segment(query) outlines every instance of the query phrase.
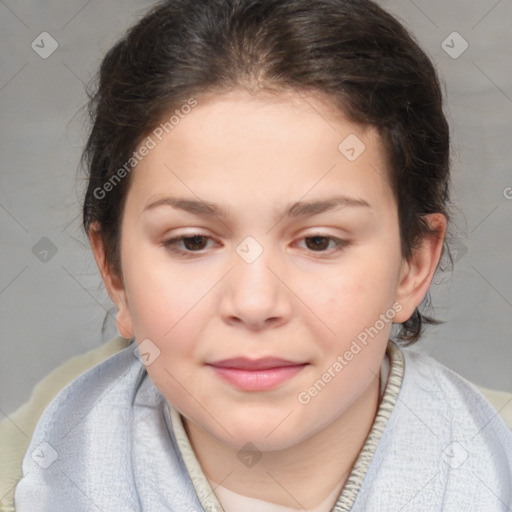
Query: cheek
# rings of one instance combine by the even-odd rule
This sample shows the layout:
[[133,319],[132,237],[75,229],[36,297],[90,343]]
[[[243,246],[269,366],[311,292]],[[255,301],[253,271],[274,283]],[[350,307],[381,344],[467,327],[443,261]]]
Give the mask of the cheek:
[[137,339],[154,338],[155,343],[165,345],[168,340],[175,338],[182,327],[188,324],[202,298],[211,286],[206,280],[201,280],[178,268],[166,257],[162,249],[153,247],[142,249],[130,254],[127,246],[127,253],[123,267],[129,307]]
[[154,345],[158,355],[152,363],[146,367],[149,375],[154,384],[164,395],[169,402],[179,409],[190,407],[189,393],[183,391],[194,389],[194,380],[197,376],[200,343],[202,330],[201,311],[199,307],[190,309],[182,294],[164,296],[152,302],[139,303],[137,311],[137,320],[135,324],[135,335],[138,342],[148,337]]
[[195,342],[200,335],[202,326],[204,322],[204,315],[195,295],[189,295],[182,293],[175,294],[171,293],[161,294],[153,293],[145,297],[139,296],[134,305],[132,314],[135,334],[137,341],[148,338],[157,345],[162,354],[169,357],[176,356],[183,356],[193,353]]
[[[394,299],[392,282],[393,278],[389,269],[384,265],[370,261],[362,261],[363,265],[355,265],[341,276],[329,279],[327,284],[310,298],[312,308],[331,330],[331,336],[321,338],[326,340],[326,345],[330,347],[330,351],[341,350],[361,333],[376,323],[382,314],[387,313],[392,306]],[[381,336],[387,336],[391,327],[391,323],[387,322]]]
[[[211,284],[205,280],[194,279],[188,274],[169,271],[157,265],[143,265],[141,260],[138,272],[135,268],[127,282],[130,292],[130,308],[135,336],[138,342],[148,338],[157,347],[160,353],[158,363],[148,367],[148,374],[157,381],[169,380],[169,375],[164,371],[167,370],[174,375],[185,375],[191,362],[196,360],[202,333],[213,308],[211,295],[207,293],[211,288]],[[172,387],[173,383],[170,381],[166,384]],[[151,269],[142,271],[142,267]]]

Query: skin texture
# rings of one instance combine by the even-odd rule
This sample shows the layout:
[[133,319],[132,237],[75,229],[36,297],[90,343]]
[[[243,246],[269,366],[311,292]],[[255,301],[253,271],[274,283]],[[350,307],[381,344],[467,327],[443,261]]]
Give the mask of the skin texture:
[[[352,124],[322,96],[290,92],[274,95],[235,90],[228,93],[197,98],[198,104],[134,169],[122,220],[121,241],[122,279],[112,273],[106,263],[98,225],[90,229],[90,241],[107,289],[118,310],[118,328],[122,336],[151,341],[161,353],[146,369],[157,388],[182,415],[194,450],[208,478],[238,493],[292,507],[313,508],[344,483],[372,425],[378,407],[380,367],[392,326],[389,321],[308,404],[299,403],[298,395],[312,386],[350,347],[356,336],[395,306],[394,322],[407,321],[427,292],[440,257],[446,224],[445,216],[433,213],[426,218],[440,235],[426,238],[409,263],[401,258],[397,206],[387,180],[385,155],[376,129]],[[274,356],[307,364],[297,375],[269,391],[240,391],[224,381],[205,363],[240,356],[251,358]],[[325,199],[337,193],[366,201],[371,208],[347,206],[317,214],[294,218],[283,217],[282,210],[289,202]],[[143,211],[148,204],[170,196],[217,203],[226,209],[226,217],[194,214],[163,205]],[[353,163],[337,148],[352,133],[365,144],[365,150]],[[249,264],[236,250],[249,235],[264,252]],[[242,463],[237,454],[249,442],[263,455],[251,468]],[[210,238],[174,244],[189,253],[182,257],[163,244],[168,239],[197,234]],[[320,237],[317,250],[313,236],[340,238],[349,242],[336,251],[336,243]]]

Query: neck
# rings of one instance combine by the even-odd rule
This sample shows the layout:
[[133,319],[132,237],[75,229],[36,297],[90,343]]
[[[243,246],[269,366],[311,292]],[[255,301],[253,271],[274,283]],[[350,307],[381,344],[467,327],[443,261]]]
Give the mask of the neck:
[[[372,427],[379,403],[379,376],[377,376],[354,403],[337,419],[309,438],[287,449],[263,453],[257,464],[246,468],[238,463],[236,472],[229,469],[238,455],[238,451],[221,443],[192,422],[183,418],[184,425],[197,458],[206,476],[214,489],[218,484],[238,494],[297,509],[313,509],[321,503],[337,488],[341,491]],[[337,492],[326,510],[330,510],[336,501]]]

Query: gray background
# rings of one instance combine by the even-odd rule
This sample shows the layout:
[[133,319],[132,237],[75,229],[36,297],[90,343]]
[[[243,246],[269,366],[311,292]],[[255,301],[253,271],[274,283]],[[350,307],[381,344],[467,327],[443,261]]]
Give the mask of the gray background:
[[[112,313],[102,333],[102,325],[106,312],[112,308],[80,228],[80,201],[84,185],[83,175],[77,171],[80,154],[87,132],[87,117],[81,109],[86,100],[84,87],[98,67],[103,55],[128,26],[136,22],[153,2],[128,0],[69,0],[65,1],[0,0],[0,122],[0,231],[1,235],[0,302],[0,420],[28,399],[33,386],[52,369],[73,356],[96,347],[117,334]],[[454,230],[459,239],[455,244],[456,270],[435,277],[432,296],[436,316],[447,322],[430,330],[418,346],[475,383],[512,392],[510,331],[512,326],[511,220],[512,211],[512,172],[512,59],[511,0],[390,0],[379,2],[411,29],[439,69],[447,99],[446,109],[453,132],[453,199],[457,206]],[[43,60],[30,45],[46,31],[59,43],[55,53]],[[456,30],[470,46],[456,59],[464,41],[457,36],[447,37]]]

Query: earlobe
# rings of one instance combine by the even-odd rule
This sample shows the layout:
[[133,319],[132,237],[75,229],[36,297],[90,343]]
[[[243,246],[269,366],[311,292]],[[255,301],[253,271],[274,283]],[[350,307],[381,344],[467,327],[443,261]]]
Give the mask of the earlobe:
[[394,321],[398,323],[402,323],[408,320],[412,315],[427,293],[440,259],[441,257],[446,228],[446,217],[441,214],[437,213],[427,215],[424,217],[435,233],[425,236],[420,247],[415,249],[412,256],[409,261],[404,261],[401,268],[399,284],[397,290],[396,301],[402,305],[402,309],[396,316]]
[[120,335],[124,338],[129,339],[134,337],[134,331],[133,326],[130,315],[126,306],[123,306],[123,309],[118,309],[116,319],[116,323],[117,329]]
[[121,277],[114,273],[106,260],[104,243],[98,223],[95,222],[91,224],[88,235],[93,254],[97,265],[108,293],[111,299],[117,307],[116,323],[119,334],[123,337],[128,339],[134,336],[133,325],[128,305],[125,289]]

